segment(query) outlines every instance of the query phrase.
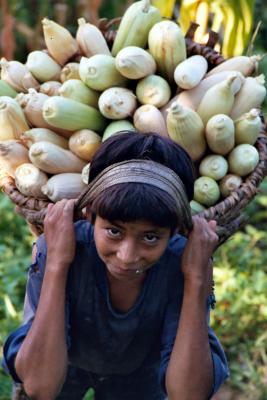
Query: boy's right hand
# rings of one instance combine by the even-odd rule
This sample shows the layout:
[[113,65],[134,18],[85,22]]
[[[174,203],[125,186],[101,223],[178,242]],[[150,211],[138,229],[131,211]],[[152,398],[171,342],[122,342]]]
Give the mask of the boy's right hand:
[[49,204],[44,221],[44,233],[47,244],[47,264],[48,268],[59,268],[67,272],[71,263],[74,260],[76,243],[75,238],[75,232],[73,220],[73,216],[75,201],[74,199],[68,200],[64,199],[54,204]]

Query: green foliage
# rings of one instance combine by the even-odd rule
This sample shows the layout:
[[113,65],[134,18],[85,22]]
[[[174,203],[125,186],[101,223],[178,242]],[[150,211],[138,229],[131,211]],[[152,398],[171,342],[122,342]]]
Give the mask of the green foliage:
[[238,232],[216,252],[214,275],[215,279],[217,304],[213,317],[214,328],[226,351],[229,360],[231,372],[230,385],[241,390],[247,400],[258,400],[267,398],[266,380],[267,372],[267,349],[266,345],[267,335],[267,233],[264,229],[267,213],[267,180],[261,185],[261,192],[249,206],[246,211],[250,218],[250,224],[246,226],[245,230]]
[[[33,240],[25,223],[25,221],[14,213],[14,207],[6,196],[0,194],[0,286],[0,349],[2,355],[2,346],[4,341],[8,334],[18,326],[21,320],[21,313],[22,307],[28,266],[30,262],[31,248]],[[0,400],[6,400],[10,398],[10,380],[6,378],[0,370],[0,385],[1,389],[0,396]]]
[[[0,194],[0,286],[0,350],[2,355],[2,346],[4,341],[8,334],[20,324],[22,307],[28,266],[30,261],[31,247],[33,240],[23,219],[14,213],[14,207],[6,196]],[[11,384],[9,379],[5,377],[3,371],[0,371],[0,400],[6,400],[10,399],[10,388]]]
[[122,16],[127,6],[127,2],[124,0],[103,0],[102,3],[100,10],[100,17],[110,18],[109,19]]
[[259,46],[263,48],[266,53],[267,49],[267,44],[266,40],[267,30],[267,11],[266,2],[263,0],[256,0],[254,16],[254,21],[255,28],[259,21],[261,21],[261,26],[259,32],[257,36],[257,41],[256,41],[258,45]]

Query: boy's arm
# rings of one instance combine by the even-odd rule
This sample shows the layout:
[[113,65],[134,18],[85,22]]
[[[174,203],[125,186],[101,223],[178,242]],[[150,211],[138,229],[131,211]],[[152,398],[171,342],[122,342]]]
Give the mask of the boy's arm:
[[15,362],[16,373],[23,383],[25,391],[30,398],[41,400],[51,400],[55,398],[64,383],[68,363],[65,327],[65,307],[66,285],[69,267],[74,256],[75,250],[75,244],[74,227],[72,222],[74,201],[66,201],[64,200],[49,208],[45,221],[45,233],[48,251],[44,278],[42,284],[39,302],[32,325],[18,352]]
[[206,312],[207,314],[206,294],[200,286],[187,284],[185,283],[183,300],[179,324],[179,326],[166,373],[166,386],[169,400],[192,400],[207,400],[211,394],[214,380],[213,373],[213,365],[209,340],[207,319]]
[[169,400],[207,400],[210,396],[212,391],[214,379],[213,363],[209,338],[207,318],[207,296],[210,292],[212,271],[209,260],[217,243],[217,236],[215,232],[216,223],[210,223],[197,217],[194,221],[194,228],[190,235],[183,254],[181,267],[184,277],[184,288],[181,311],[179,321],[179,325],[166,372],[166,388]]

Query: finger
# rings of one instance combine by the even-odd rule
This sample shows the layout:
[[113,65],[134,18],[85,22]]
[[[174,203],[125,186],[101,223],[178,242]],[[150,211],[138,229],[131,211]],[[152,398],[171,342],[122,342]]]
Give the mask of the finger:
[[68,201],[67,199],[67,203],[66,201],[65,207],[72,208],[73,209],[75,205],[75,199],[69,199]]
[[45,211],[45,215],[44,222],[47,220],[48,216],[49,214],[50,216],[51,210],[54,205],[53,203],[49,203],[46,208]]
[[49,215],[50,217],[53,208],[54,206],[54,204],[53,203],[49,203],[47,207],[46,208],[45,219],[46,221]]
[[51,210],[54,206],[54,204],[53,203],[49,203],[47,207],[47,210]]
[[63,208],[66,201],[67,200],[62,200],[54,204],[52,203],[51,203],[48,205],[46,215],[44,221],[45,226],[47,226],[51,224],[53,224],[58,221],[60,221],[60,218],[62,214],[62,206]]
[[67,201],[64,205],[63,211],[65,214],[69,214],[73,215],[75,204],[75,200],[73,199],[71,199]]
[[203,229],[207,230],[209,227],[208,222],[205,218],[197,216],[194,216],[193,221],[193,227],[195,231],[203,231]]
[[50,216],[57,217],[60,215],[61,215],[67,201],[67,199],[63,199],[59,201],[54,204],[52,209],[50,213]]
[[217,221],[215,220],[210,220],[208,223],[210,228],[215,232],[216,230],[217,225]]

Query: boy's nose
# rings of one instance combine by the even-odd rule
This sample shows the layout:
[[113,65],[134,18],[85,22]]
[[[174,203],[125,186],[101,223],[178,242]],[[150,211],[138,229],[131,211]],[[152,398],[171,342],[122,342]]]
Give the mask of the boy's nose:
[[124,241],[124,242],[120,244],[119,248],[117,250],[117,255],[116,255],[118,260],[121,264],[120,267],[126,269],[135,268],[138,266],[138,262],[140,258],[138,254],[137,247],[133,241]]

